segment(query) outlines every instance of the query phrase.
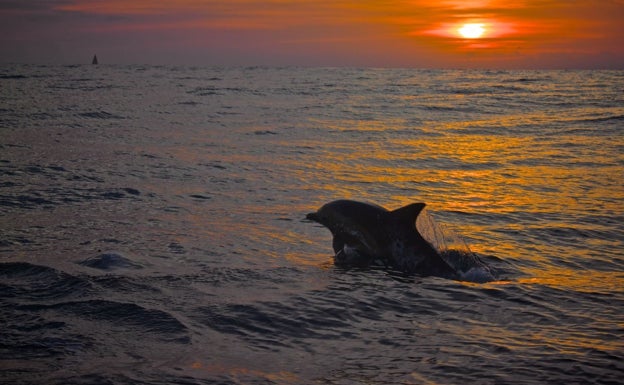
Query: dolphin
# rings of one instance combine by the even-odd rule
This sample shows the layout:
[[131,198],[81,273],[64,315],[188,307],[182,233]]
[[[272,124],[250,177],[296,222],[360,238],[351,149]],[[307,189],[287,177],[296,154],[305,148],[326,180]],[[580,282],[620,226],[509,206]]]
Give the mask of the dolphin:
[[[462,265],[461,269],[449,259],[449,255],[440,254],[416,229],[416,219],[425,207],[426,203],[415,203],[390,211],[378,205],[349,200],[337,200],[324,205],[315,212],[307,214],[306,218],[321,224],[329,229],[333,236],[332,244],[335,254],[334,261],[335,265],[358,266],[366,266],[380,262],[385,265],[408,274],[416,274],[422,276],[434,276],[458,280],[488,281],[493,279],[488,268],[474,254],[462,256]],[[466,269],[466,259],[471,262]],[[473,267],[479,269],[476,275]]]

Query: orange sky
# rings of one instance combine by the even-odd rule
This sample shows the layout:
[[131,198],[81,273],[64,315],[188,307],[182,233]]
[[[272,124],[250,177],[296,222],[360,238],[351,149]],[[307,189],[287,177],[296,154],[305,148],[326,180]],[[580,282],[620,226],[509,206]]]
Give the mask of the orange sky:
[[[96,52],[103,63],[224,65],[301,65],[468,68],[624,68],[624,0],[575,0],[563,1],[541,0],[388,0],[382,1],[350,0],[173,0],[160,2],[147,0],[0,0],[0,60],[4,62],[85,63]],[[468,39],[457,32],[466,23],[478,24],[485,31],[480,38]]]

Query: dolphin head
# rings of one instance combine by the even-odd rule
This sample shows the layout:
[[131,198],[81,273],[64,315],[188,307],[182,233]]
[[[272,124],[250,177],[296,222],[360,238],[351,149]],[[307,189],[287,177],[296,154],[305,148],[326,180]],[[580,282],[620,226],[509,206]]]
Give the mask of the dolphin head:
[[337,203],[340,201],[335,201],[324,205],[315,212],[307,214],[306,218],[321,224],[329,229],[333,233],[338,232],[346,226],[350,225],[352,221],[348,211],[345,206]]
[[345,233],[360,233],[364,232],[365,228],[379,223],[383,215],[388,211],[380,206],[360,202],[345,200],[337,200],[324,205],[315,212],[307,214],[306,218],[319,223],[328,228],[334,235]]
[[381,241],[378,229],[383,229],[383,222],[388,211],[382,207],[365,203],[346,200],[337,200],[324,205],[318,211],[307,214],[306,218],[321,224],[329,229],[333,236],[333,247],[335,254],[334,261],[336,265],[363,266],[371,264],[374,260],[386,257],[384,250],[380,250]]

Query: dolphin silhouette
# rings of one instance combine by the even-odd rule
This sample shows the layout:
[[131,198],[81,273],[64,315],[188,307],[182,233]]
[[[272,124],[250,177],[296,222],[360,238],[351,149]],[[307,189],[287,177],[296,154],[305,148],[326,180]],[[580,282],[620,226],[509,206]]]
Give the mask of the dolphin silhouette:
[[431,275],[454,279],[458,278],[457,273],[421,235],[417,230],[415,223],[418,216],[425,207],[425,203],[414,203],[390,212],[381,206],[361,202],[346,200],[337,200],[324,205],[317,212],[308,214],[307,218],[323,225],[329,229],[333,236],[333,248],[335,253],[335,263],[339,265],[352,265],[363,266],[379,261],[406,273],[414,273],[425,276]]
[[349,200],[337,200],[324,205],[314,213],[307,214],[306,218],[319,223],[328,228],[333,236],[332,244],[335,254],[334,261],[336,265],[359,266],[366,266],[380,262],[405,273],[426,276],[434,276],[457,280],[486,281],[494,279],[489,270],[474,254],[461,256],[461,264],[460,268],[449,259],[449,255],[441,255],[416,229],[416,219],[425,207],[425,203],[415,203],[390,211],[378,205]]

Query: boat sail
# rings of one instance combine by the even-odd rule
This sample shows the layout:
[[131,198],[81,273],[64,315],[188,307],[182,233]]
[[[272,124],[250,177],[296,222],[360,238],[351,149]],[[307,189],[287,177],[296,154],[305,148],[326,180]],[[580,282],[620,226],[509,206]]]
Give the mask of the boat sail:
[[94,55],[93,59],[92,60],[92,64],[97,65],[98,63],[97,55]]

